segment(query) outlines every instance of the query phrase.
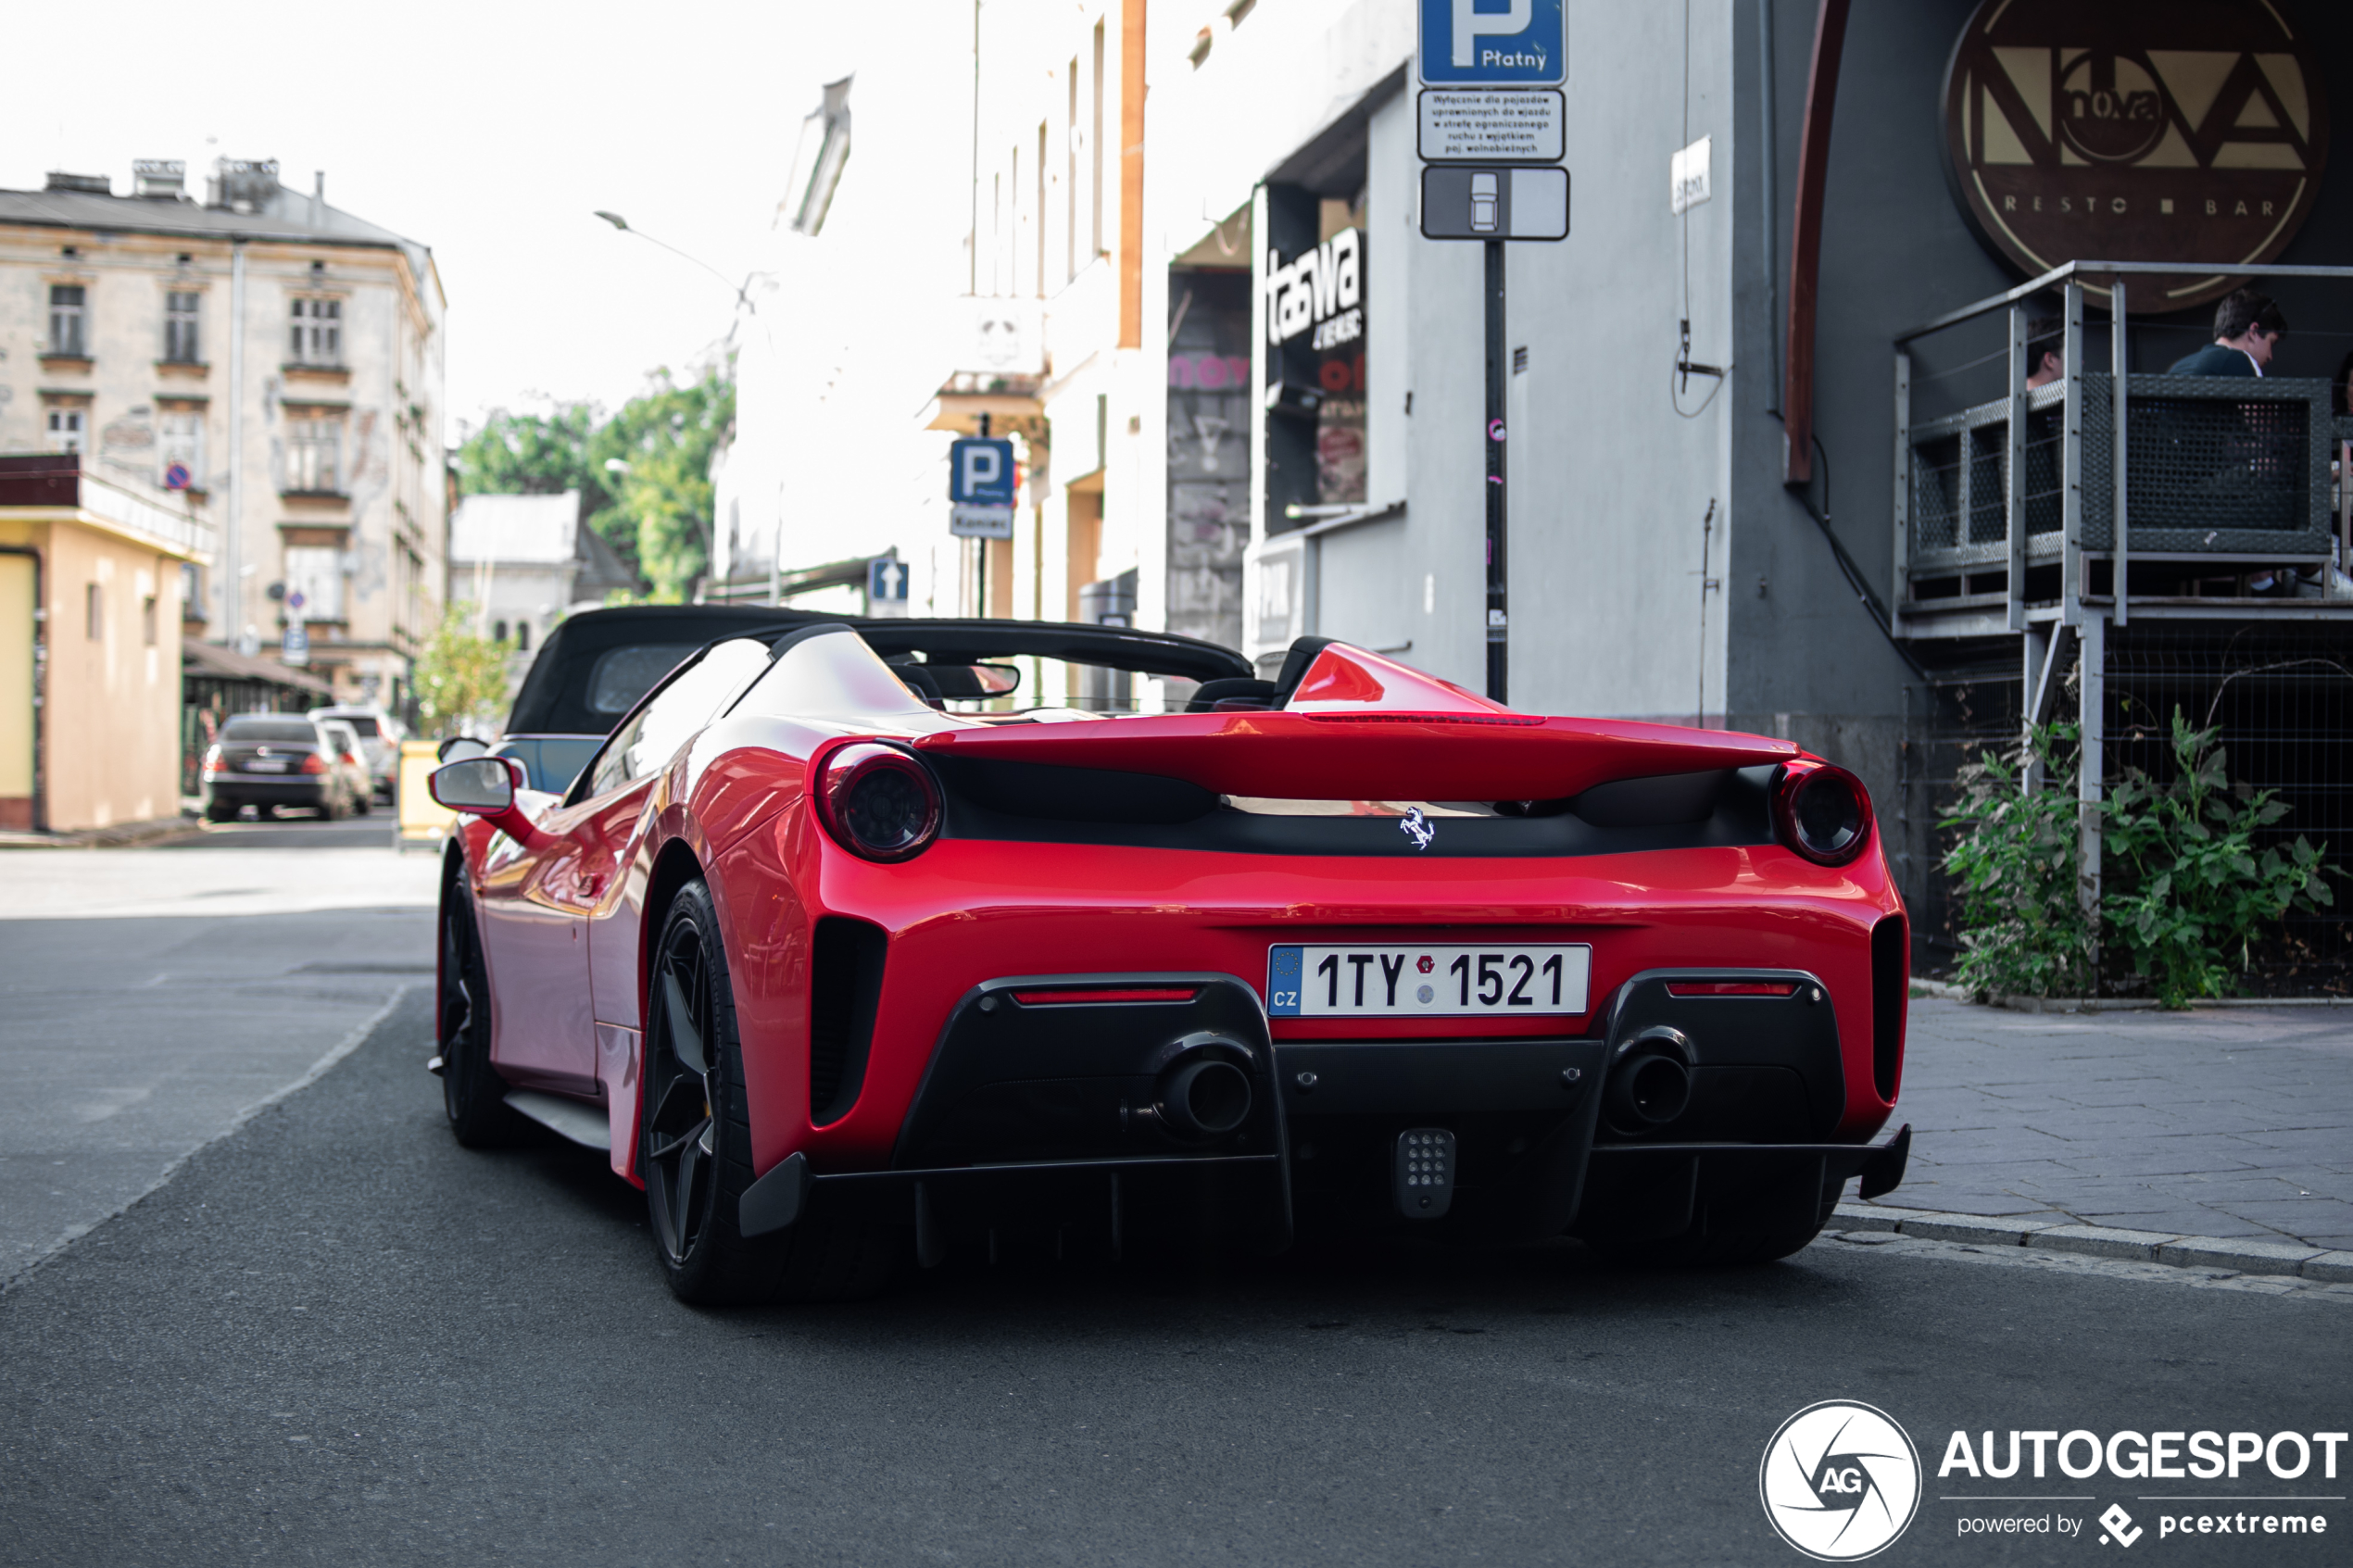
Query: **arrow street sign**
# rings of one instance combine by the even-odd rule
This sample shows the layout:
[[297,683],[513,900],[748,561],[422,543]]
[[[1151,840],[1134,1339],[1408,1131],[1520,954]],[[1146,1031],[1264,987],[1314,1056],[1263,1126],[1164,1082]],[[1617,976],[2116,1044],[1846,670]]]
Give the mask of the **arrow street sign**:
[[903,602],[907,600],[910,573],[905,564],[892,557],[873,558],[868,564],[867,593],[870,600],[876,602]]

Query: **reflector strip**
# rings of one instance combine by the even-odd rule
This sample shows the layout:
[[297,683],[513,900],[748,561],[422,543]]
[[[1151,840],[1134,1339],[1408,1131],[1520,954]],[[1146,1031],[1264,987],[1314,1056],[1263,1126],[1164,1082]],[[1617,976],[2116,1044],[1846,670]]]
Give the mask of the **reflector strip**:
[[1191,1000],[1197,993],[1193,988],[1132,988],[1128,989],[1064,989],[1013,992],[1014,1001],[1025,1006],[1154,1002],[1182,1002]]
[[1742,996],[1788,997],[1795,994],[1798,987],[1795,982],[1687,982],[1669,983],[1667,988],[1670,997]]

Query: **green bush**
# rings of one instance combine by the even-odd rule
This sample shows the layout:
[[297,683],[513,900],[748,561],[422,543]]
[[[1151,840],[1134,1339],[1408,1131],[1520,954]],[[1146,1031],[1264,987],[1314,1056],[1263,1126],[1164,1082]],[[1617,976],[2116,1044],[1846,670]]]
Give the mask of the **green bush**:
[[2052,725],[2033,731],[2028,746],[2010,757],[1988,756],[1960,771],[1961,799],[1940,825],[1962,831],[1944,860],[1961,926],[1957,983],[1974,997],[2084,995],[2091,989],[2095,975],[2094,932],[2078,873],[2079,807],[2073,784],[2025,793],[2020,774],[2034,761],[2055,781],[2066,771],[2062,760],[2078,737],[2074,726]]
[[[2334,903],[2322,854],[2301,835],[2286,848],[2254,849],[2255,834],[2288,814],[2271,792],[2230,785],[2217,729],[2194,730],[2177,708],[2171,724],[2176,776],[2162,786],[2133,768],[2095,809],[2103,825],[2103,897],[2095,933],[2076,868],[2081,806],[2073,776],[2081,759],[2074,725],[2042,726],[2009,758],[1991,757],[1961,771],[1959,801],[1940,825],[1958,833],[1944,859],[1961,930],[1957,982],[1974,997],[2091,995],[2097,989],[2097,938],[2120,951],[2166,1008],[2185,1009],[2194,999],[2229,995],[2251,965],[2254,940],[2293,909],[2312,911]],[[2041,763],[2052,784],[2029,796],[2020,776],[2030,759]]]
[[2185,1009],[2194,998],[2229,996],[2250,965],[2252,943],[2259,929],[2278,922],[2292,908],[2310,911],[2334,903],[2318,850],[2300,834],[2287,849],[2252,847],[2257,831],[2283,819],[2290,809],[2272,794],[2229,784],[2217,728],[2193,729],[2177,707],[2171,721],[2176,776],[2161,786],[2138,769],[2130,769],[2107,803],[2104,870],[2115,884],[2103,899],[2107,927],[2167,1009]]

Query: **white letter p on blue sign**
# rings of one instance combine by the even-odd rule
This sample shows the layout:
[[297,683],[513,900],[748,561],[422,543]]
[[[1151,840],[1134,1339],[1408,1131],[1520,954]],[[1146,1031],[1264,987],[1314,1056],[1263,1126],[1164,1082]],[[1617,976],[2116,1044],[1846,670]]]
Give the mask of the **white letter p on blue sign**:
[[1476,9],[1477,0],[1453,0],[1451,64],[1459,69],[1476,67],[1478,39],[1487,35],[1516,35],[1528,30],[1531,18],[1533,0],[1507,0],[1507,9],[1502,12],[1481,12]]
[[992,446],[974,442],[960,454],[963,465],[961,488],[967,495],[988,491],[996,486],[1000,476],[1001,461],[999,452]]
[[1420,0],[1417,47],[1420,81],[1433,86],[1535,87],[1558,85],[1566,80],[1566,35],[1564,0]]

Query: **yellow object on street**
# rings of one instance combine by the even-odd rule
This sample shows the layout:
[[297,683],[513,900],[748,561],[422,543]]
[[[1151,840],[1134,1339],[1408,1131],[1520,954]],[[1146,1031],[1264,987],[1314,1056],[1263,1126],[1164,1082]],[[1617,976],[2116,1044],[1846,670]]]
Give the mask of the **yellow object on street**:
[[401,742],[396,788],[398,847],[404,849],[412,845],[437,845],[447,828],[454,822],[456,814],[433,800],[427,782],[438,764],[436,741],[413,739]]

